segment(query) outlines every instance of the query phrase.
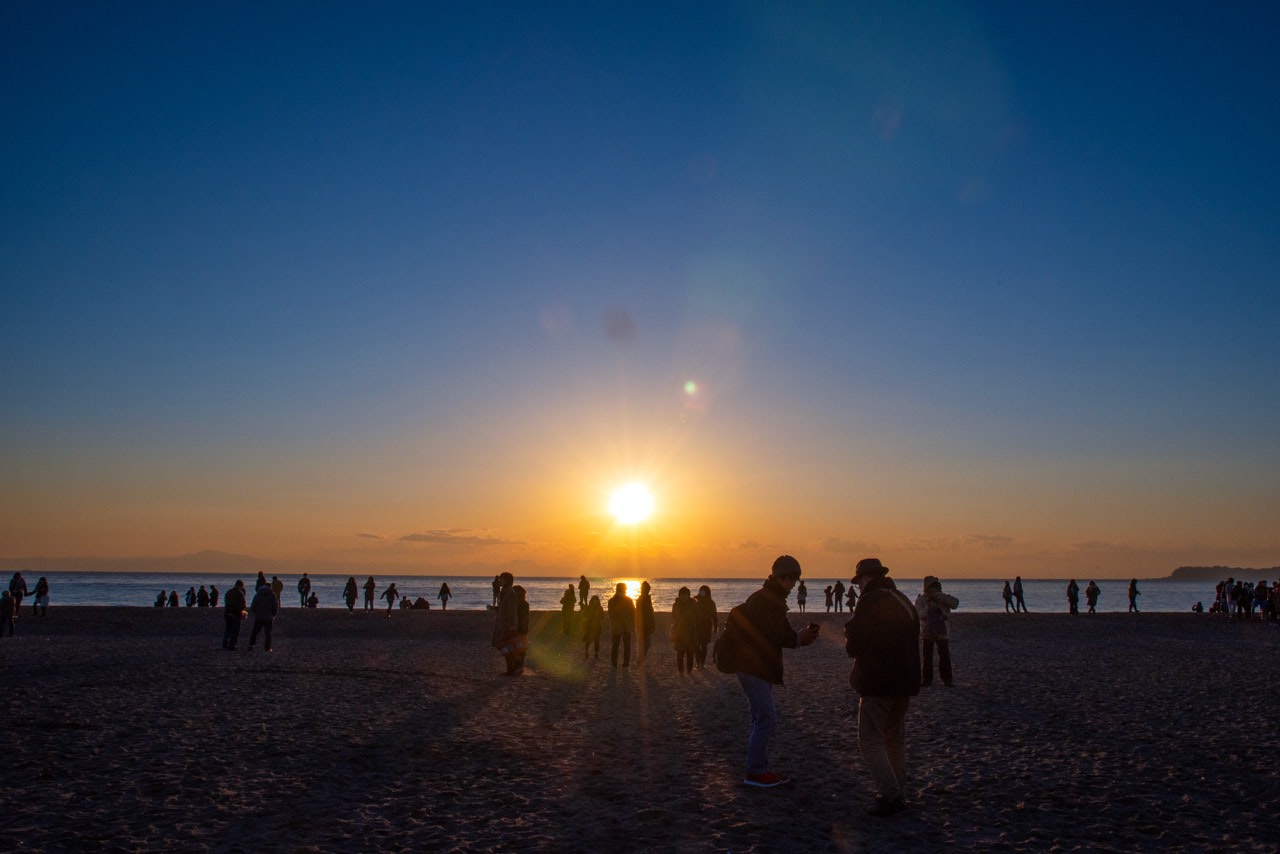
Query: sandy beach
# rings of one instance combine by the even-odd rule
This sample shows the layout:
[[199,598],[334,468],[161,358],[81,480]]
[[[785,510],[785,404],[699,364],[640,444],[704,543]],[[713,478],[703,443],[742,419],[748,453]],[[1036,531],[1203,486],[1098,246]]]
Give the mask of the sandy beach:
[[774,766],[797,782],[771,791],[742,786],[747,707],[735,680],[710,669],[682,677],[675,668],[664,614],[649,662],[623,670],[609,667],[607,635],[599,661],[582,662],[582,645],[559,638],[559,614],[537,614],[529,669],[523,677],[504,678],[501,659],[488,645],[492,618],[481,612],[285,611],[276,623],[275,652],[247,651],[248,622],[237,653],[220,650],[221,610],[55,607],[41,620],[24,607],[15,638],[0,638],[0,672],[7,687],[0,715],[7,738],[0,802],[0,850],[581,851],[1273,851],[1280,836],[1280,757],[1273,726],[1280,716],[1276,666],[1280,628],[1188,614],[952,615],[956,688],[927,687],[913,703],[908,720],[912,810],[887,821],[862,814],[874,794],[857,749],[841,615],[812,615],[825,629],[816,646],[786,653],[787,685],[776,694],[782,723],[771,750]]

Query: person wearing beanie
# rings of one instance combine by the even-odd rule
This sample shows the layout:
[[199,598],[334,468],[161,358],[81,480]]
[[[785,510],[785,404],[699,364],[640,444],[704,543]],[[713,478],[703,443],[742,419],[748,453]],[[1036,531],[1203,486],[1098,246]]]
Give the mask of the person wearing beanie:
[[788,778],[771,771],[768,759],[768,744],[777,727],[778,720],[773,695],[773,686],[783,684],[783,649],[810,645],[820,633],[817,623],[796,631],[786,618],[788,596],[801,575],[800,563],[791,555],[781,555],[775,562],[762,588],[754,593],[740,606],[732,610],[726,623],[725,636],[732,632],[737,636],[737,646],[733,657],[735,674],[747,698],[752,716],[747,751],[747,775],[743,783],[756,787],[769,788],[789,782]]

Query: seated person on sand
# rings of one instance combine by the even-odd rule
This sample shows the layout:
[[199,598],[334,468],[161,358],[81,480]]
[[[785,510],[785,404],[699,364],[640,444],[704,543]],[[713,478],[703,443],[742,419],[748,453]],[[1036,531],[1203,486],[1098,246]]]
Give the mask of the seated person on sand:
[[416,610],[430,610],[430,603],[424,597],[420,596],[415,599],[412,607]]
[[411,609],[413,606],[411,598],[406,595],[401,597],[399,604],[399,608],[403,610]]
[[307,600],[307,607],[310,609],[314,609],[318,607],[319,600],[317,595],[313,590]]

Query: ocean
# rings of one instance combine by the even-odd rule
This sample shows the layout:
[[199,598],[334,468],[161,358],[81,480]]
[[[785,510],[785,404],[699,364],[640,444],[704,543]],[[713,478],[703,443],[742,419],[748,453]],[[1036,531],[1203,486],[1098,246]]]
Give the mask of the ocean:
[[[240,577],[250,587],[255,577],[231,574],[47,572],[51,605],[152,606],[159,592],[176,591],[181,601],[189,589],[212,585],[222,594]],[[460,610],[484,610],[492,603],[492,578],[468,576],[375,575],[378,597],[392,581],[402,595],[427,598],[433,608],[439,607],[438,594],[441,584],[447,582],[453,595],[448,608]],[[1198,601],[1208,608],[1213,599],[1215,581],[1140,580],[1138,606],[1145,612],[1186,612]],[[668,611],[681,586],[688,586],[695,595],[699,586],[707,583],[720,610],[727,611],[761,586],[762,578],[650,579],[655,608]],[[999,612],[1004,610],[1001,579],[943,579],[944,590],[960,599],[960,611]],[[1031,612],[1067,612],[1066,580],[1024,579],[1025,600]],[[517,583],[525,587],[532,610],[557,610],[567,584],[577,584],[577,578],[518,578]],[[1128,607],[1126,579],[1095,579],[1101,589],[1098,612],[1126,612]],[[321,608],[345,607],[340,596],[348,576],[310,575]],[[617,581],[626,582],[633,597],[639,592],[638,578],[590,578],[591,590],[605,602]],[[806,578],[809,611],[824,612],[824,588],[836,579]],[[297,574],[280,578],[286,584],[282,598],[285,608],[298,607]],[[895,579],[901,589],[913,598],[921,589],[920,578]],[[38,575],[23,573],[29,589],[34,589]],[[1085,608],[1083,590],[1090,579],[1080,578],[1082,612]],[[355,576],[361,588],[369,576]],[[797,610],[794,590],[789,604]],[[385,600],[378,598],[375,605],[386,608]],[[363,608],[363,591],[356,607]]]

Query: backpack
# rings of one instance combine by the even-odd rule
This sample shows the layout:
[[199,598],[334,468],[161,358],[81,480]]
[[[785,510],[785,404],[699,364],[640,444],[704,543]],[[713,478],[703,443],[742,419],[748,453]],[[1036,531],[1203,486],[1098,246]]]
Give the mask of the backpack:
[[723,673],[732,674],[737,672],[739,654],[742,646],[742,642],[740,622],[745,619],[741,611],[741,606],[734,606],[725,621],[725,628],[716,639],[713,648],[713,660],[718,670]]

